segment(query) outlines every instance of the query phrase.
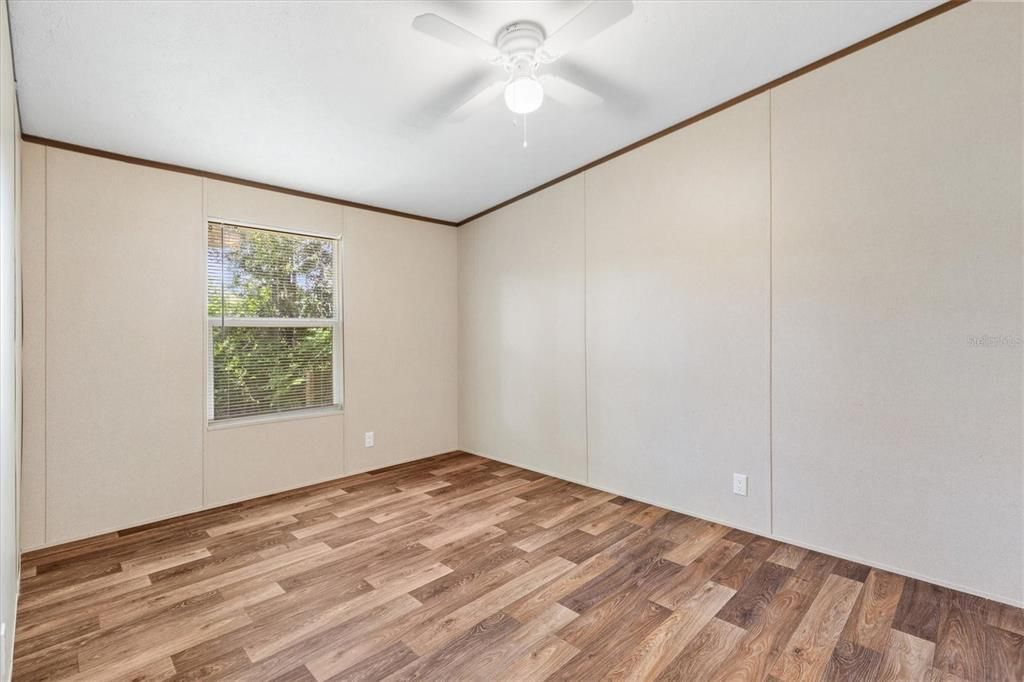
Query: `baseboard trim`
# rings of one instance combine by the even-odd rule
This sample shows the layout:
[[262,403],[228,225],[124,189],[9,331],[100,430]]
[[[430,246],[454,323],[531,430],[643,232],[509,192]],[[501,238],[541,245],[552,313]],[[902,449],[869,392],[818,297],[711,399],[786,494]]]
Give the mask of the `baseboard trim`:
[[451,449],[424,456],[414,456],[407,459],[400,459],[396,461],[387,463],[381,463],[380,465],[367,468],[357,468],[350,471],[346,472],[345,477],[353,476],[365,473],[375,472],[409,463],[437,457],[462,453],[464,451],[457,449]]
[[342,475],[289,488],[282,489],[227,501],[219,501],[214,504],[187,509],[167,516],[161,516],[140,521],[129,526],[124,526],[97,531],[80,536],[23,548],[20,555],[21,561],[33,559],[33,554],[50,552],[59,547],[99,539],[107,536],[136,531],[146,526],[179,520],[195,515],[213,512],[244,503],[255,503],[261,500],[279,495],[294,493],[340,482],[352,477],[418,461],[459,453],[461,450],[450,450],[383,465],[376,468],[347,472]]
[[[10,682],[13,677],[13,666],[14,638],[17,624],[18,608],[18,604],[20,600],[21,576],[20,560],[17,569],[17,575],[14,593],[14,608],[12,617],[7,629],[4,634],[2,655],[4,659],[2,668],[5,672],[5,682]],[[10,654],[8,656],[8,646]]]
[[689,510],[674,507],[663,502],[641,497],[598,485],[583,479],[563,475],[538,467],[527,466],[503,457],[484,454],[463,449],[462,452],[504,463],[565,481],[574,483],[607,493],[624,496],[650,505],[656,506],[704,520],[765,537],[769,537],[763,531],[729,522]]
[[733,528],[816,552],[865,565],[880,570],[923,581],[1015,607],[1024,608],[1024,601],[991,593],[882,563],[813,544],[779,535],[741,526],[710,516],[612,488],[593,484],[588,481],[560,475],[538,467],[528,466],[511,460],[507,458],[461,449],[463,452],[517,467],[605,492],[626,497],[645,503],[704,520]]
[[128,527],[108,530],[77,538],[25,549],[21,554],[22,559],[31,559],[33,553],[51,551],[60,546],[99,538],[103,536],[125,532],[148,525],[213,511],[241,503],[252,502],[286,493],[292,493],[342,481],[351,477],[413,462],[460,453],[473,455],[524,469],[612,494],[619,495],[676,512],[810,550],[862,564],[874,568],[930,583],[1019,608],[1024,608],[1024,601],[988,592],[872,560],[800,540],[739,525],[707,515],[610,487],[595,485],[586,480],[553,472],[540,467],[528,466],[504,457],[463,449],[459,449],[411,459],[382,466],[378,468],[349,472],[340,477],[208,507],[202,507],[170,516],[153,519]]
[[1024,608],[1024,600],[1017,600],[969,587],[886,564],[881,562],[867,560],[859,557],[809,543],[779,535],[772,535],[770,538],[805,549],[818,552],[858,563],[881,570],[926,582],[1018,608]]
[[227,504],[208,507],[201,506],[188,508],[169,515],[153,517],[134,522],[130,526],[108,527],[81,535],[76,535],[71,537],[21,548],[21,559],[31,558],[32,553],[52,550],[61,546],[92,540],[97,540],[105,536],[127,531],[143,526],[166,521],[170,521],[206,511],[211,511]]

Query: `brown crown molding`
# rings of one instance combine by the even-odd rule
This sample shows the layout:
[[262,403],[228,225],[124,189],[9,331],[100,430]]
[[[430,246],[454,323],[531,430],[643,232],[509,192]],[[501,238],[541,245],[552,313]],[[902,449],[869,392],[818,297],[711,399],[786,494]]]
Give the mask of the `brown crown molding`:
[[731,107],[860,50],[965,4],[971,0],[949,0],[941,4],[849,46],[717,105],[588,163],[460,221],[455,226],[461,226],[597,166]]
[[325,202],[400,217],[453,227],[458,224],[454,221],[450,221],[418,215],[342,199],[230,176],[121,154],[70,143],[22,133],[22,141],[133,164],[247,186]]
[[645,145],[785,83],[967,3],[971,0],[948,0],[941,4],[849,46],[650,135],[460,221],[451,221],[418,215],[288,188],[162,162],[154,161],[27,134],[21,135],[24,141],[134,164],[207,178],[390,215],[448,226],[459,227],[619,156]]

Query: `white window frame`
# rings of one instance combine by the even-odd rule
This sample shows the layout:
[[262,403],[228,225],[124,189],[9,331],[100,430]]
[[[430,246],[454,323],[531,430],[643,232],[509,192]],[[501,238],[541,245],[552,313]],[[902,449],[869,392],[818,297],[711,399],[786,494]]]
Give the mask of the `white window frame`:
[[[343,303],[341,287],[342,275],[342,240],[339,236],[294,229],[268,226],[210,216],[205,218],[205,230],[209,231],[209,224],[215,223],[302,237],[310,237],[334,242],[333,302],[334,316],[330,318],[251,318],[208,316],[205,328],[206,382],[206,413],[207,429],[215,429],[340,414],[344,407]],[[257,415],[214,419],[214,366],[213,362],[212,331],[216,326],[231,327],[333,327],[332,374],[333,404],[328,406],[318,406]],[[204,238],[204,313],[209,310],[209,274],[206,256],[208,249],[208,240]]]

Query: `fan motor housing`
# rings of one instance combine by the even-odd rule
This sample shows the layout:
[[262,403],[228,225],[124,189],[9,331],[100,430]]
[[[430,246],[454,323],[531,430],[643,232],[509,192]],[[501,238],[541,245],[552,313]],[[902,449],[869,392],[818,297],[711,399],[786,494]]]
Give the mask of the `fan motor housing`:
[[545,34],[541,26],[533,22],[521,21],[506,25],[499,33],[496,39],[496,45],[512,63],[527,57],[531,62],[535,61],[535,53],[545,39]]

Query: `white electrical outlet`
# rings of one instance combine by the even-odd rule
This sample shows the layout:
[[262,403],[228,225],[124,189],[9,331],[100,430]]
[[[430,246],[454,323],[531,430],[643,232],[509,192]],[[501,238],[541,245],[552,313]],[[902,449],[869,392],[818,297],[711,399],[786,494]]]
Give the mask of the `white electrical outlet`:
[[364,447],[374,447],[374,432],[365,432],[364,437]]
[[733,493],[737,495],[746,496],[747,494],[747,475],[736,473],[733,474]]

